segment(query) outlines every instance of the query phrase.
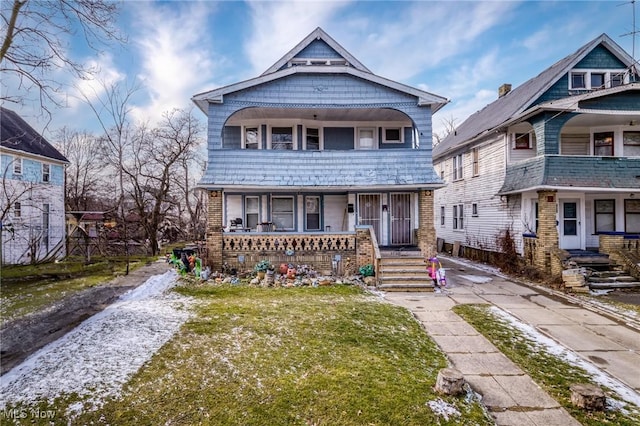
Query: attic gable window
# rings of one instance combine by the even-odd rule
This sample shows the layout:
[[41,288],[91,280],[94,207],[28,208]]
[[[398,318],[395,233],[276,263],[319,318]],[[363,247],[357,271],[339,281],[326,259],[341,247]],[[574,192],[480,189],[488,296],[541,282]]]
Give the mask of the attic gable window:
[[594,90],[620,86],[628,82],[625,71],[620,69],[612,69],[608,70],[604,69],[594,69],[592,70],[576,70],[570,72],[569,83],[569,90]]
[[288,65],[289,67],[296,66],[329,66],[333,65],[348,66],[348,62],[342,58],[335,58],[331,59],[323,58],[296,58],[289,61]]

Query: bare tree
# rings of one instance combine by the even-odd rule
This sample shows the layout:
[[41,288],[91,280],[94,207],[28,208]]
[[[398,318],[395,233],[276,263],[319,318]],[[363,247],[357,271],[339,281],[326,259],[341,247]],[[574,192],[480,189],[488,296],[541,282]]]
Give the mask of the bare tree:
[[[97,70],[89,68],[82,62],[74,59],[70,56],[68,46],[71,39],[80,40],[79,34],[89,47],[98,53],[98,48],[114,40],[120,42],[125,41],[114,25],[118,12],[118,3],[112,1],[96,0],[57,0],[53,1],[33,0],[3,0],[0,4],[4,32],[0,52],[0,71],[3,75],[3,86],[7,84],[10,75],[17,87],[25,93],[36,93],[42,109],[50,115],[48,105],[61,106],[61,98],[56,96],[61,87],[59,80],[52,79],[49,75],[58,70],[67,71],[80,78],[86,78]],[[4,87],[0,99],[18,103],[26,101],[25,94],[9,93],[8,88]]]
[[433,146],[435,147],[447,137],[452,134],[455,134],[456,130],[456,123],[455,125],[456,120],[453,116],[449,116],[451,117],[445,119],[441,119],[441,123],[444,125],[444,129],[438,133],[434,133],[433,138]]
[[191,155],[183,157],[180,163],[180,167],[175,179],[176,183],[176,198],[180,200],[179,213],[180,228],[185,230],[186,238],[190,240],[201,240],[204,236],[206,221],[206,191],[196,189],[196,173],[200,174],[204,172],[206,163],[199,160],[193,151]]
[[132,190],[131,194],[136,206],[137,214],[145,233],[149,248],[152,254],[157,254],[159,249],[158,242],[158,231],[163,220],[169,216],[169,212],[177,207],[178,200],[171,196],[172,187],[175,183],[175,175],[179,173],[184,160],[191,157],[193,151],[201,142],[200,134],[203,127],[190,111],[175,109],[163,114],[163,118],[158,127],[149,131],[145,125],[140,125],[130,153],[130,165],[126,167]]
[[82,211],[95,210],[99,200],[103,197],[104,189],[114,185],[110,185],[101,163],[96,159],[100,148],[99,141],[96,136],[86,131],[72,130],[65,126],[54,133],[55,145],[70,163],[65,169],[66,194],[65,199],[66,208],[71,211]]
[[117,207],[119,211],[122,234],[121,238],[123,242],[126,260],[126,274],[129,274],[129,231],[127,221],[127,212],[125,206],[125,176],[132,175],[126,168],[125,157],[131,147],[134,127],[130,121],[131,108],[131,99],[137,90],[137,86],[130,86],[124,83],[116,83],[110,84],[102,83],[104,91],[104,96],[89,96],[86,92],[82,94],[86,103],[94,113],[104,133],[100,140],[100,149],[101,159],[116,172],[118,186]]

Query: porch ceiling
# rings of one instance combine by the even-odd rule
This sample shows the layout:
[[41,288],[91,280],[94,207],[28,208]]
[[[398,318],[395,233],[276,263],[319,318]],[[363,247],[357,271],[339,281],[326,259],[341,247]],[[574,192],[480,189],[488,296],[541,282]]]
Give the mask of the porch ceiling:
[[239,125],[243,120],[262,119],[289,119],[293,118],[307,120],[330,121],[343,121],[347,122],[356,121],[407,121],[410,119],[403,113],[395,110],[389,109],[335,108],[330,109],[318,108],[269,108],[254,107],[244,109],[233,114],[229,119],[227,125]]

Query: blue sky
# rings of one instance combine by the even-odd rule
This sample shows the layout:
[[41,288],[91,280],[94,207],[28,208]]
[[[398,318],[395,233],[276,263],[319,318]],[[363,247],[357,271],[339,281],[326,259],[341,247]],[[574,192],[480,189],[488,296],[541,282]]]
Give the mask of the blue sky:
[[[446,1],[315,1],[293,2],[267,1],[248,2],[234,1],[176,1],[160,2],[128,0],[123,3],[118,25],[129,38],[125,45],[104,50],[100,55],[83,50],[80,44],[70,40],[70,53],[74,58],[100,66],[102,80],[135,82],[140,86],[133,103],[136,118],[153,122],[164,112],[175,107],[190,107],[192,95],[259,75],[319,26],[374,73],[450,99],[451,103],[433,116],[434,132],[442,131],[446,120],[459,124],[469,115],[497,98],[497,88],[505,82],[517,86],[602,33],[606,33],[632,55],[632,36],[621,36],[633,31],[632,6],[628,0],[594,1]],[[62,95],[69,107],[55,110],[50,130],[66,125],[78,130],[98,130],[96,120],[85,105],[77,99],[77,88],[97,87],[93,81],[67,81],[70,89]],[[37,109],[28,103],[23,106],[5,105],[18,112],[38,130],[45,124]],[[636,36],[636,59],[640,56],[640,37]],[[195,114],[205,120],[204,114],[197,110]]]

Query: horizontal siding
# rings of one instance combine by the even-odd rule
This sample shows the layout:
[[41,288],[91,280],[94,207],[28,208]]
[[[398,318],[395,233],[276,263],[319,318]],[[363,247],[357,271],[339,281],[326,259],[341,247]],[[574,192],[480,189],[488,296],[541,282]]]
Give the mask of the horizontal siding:
[[590,140],[590,136],[587,132],[587,134],[561,134],[561,155],[589,155]]

